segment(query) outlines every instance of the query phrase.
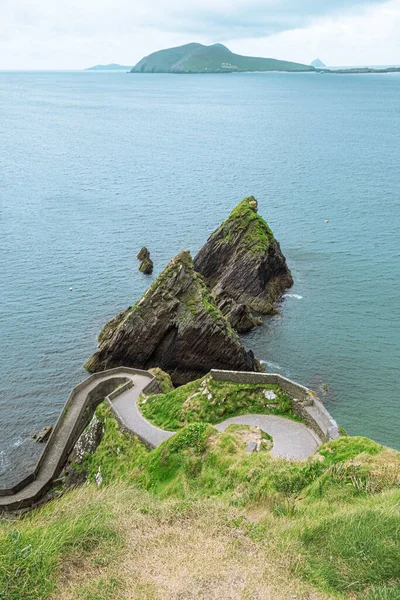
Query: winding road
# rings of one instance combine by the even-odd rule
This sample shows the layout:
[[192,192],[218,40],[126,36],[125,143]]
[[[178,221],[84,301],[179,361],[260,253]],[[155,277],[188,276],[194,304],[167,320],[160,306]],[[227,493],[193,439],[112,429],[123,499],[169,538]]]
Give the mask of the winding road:
[[[247,414],[227,419],[215,426],[218,431],[222,432],[231,424],[247,425],[257,427],[273,437],[273,447],[270,452],[273,456],[286,459],[305,460],[316,451],[322,442],[314,432],[303,423],[274,415]],[[147,421],[141,413],[137,403],[138,396],[143,389],[145,381],[143,376],[138,376],[135,385],[117,397],[112,403],[113,409],[126,428],[135,433],[150,446],[156,447],[175,433],[158,428]]]
[[[10,489],[0,489],[0,510],[16,510],[36,504],[51,487],[55,479],[59,476],[74,445],[90,420],[97,405],[105,398],[112,408],[117,418],[124,427],[137,436],[150,447],[156,447],[175,433],[163,430],[149,423],[142,415],[137,404],[137,399],[142,392],[151,393],[155,380],[153,375],[146,371],[120,367],[115,369],[92,375],[73,389],[33,472]],[[256,426],[273,437],[272,455],[287,459],[304,460],[314,453],[321,443],[316,434],[304,424],[273,415],[255,415],[249,414],[228,419],[216,426],[219,431],[223,431],[232,423]]]

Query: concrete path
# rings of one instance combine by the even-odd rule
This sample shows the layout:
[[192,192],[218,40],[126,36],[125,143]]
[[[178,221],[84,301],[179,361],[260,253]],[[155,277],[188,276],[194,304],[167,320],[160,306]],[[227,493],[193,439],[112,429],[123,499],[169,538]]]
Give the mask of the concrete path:
[[302,423],[274,415],[265,415],[250,414],[230,418],[215,427],[220,431],[224,431],[230,424],[238,424],[258,427],[273,437],[273,446],[270,452],[273,456],[289,460],[293,459],[301,461],[305,460],[315,452],[322,442],[314,432]]
[[149,382],[148,377],[141,375],[135,375],[132,377],[133,387],[119,395],[116,399],[111,401],[112,407],[117,417],[125,427],[134,433],[148,445],[152,447],[157,447],[164,441],[174,435],[175,432],[166,431],[153,425],[144,418],[137,404],[137,400],[140,394]]
[[[305,460],[316,451],[322,442],[312,430],[302,423],[274,415],[265,415],[250,414],[230,418],[215,426],[217,430],[223,432],[230,424],[239,424],[259,427],[259,428],[273,437],[273,447],[270,453],[274,456],[286,459]],[[137,404],[137,398],[145,385],[143,376],[136,375],[132,378],[134,386],[117,397],[112,403],[115,412],[124,425],[151,446],[156,447],[175,433],[158,428],[147,421],[142,414]]]
[[53,481],[58,477],[68,457],[69,453],[88,422],[87,417],[91,414],[86,411],[91,403],[97,404],[106,397],[112,395],[113,391],[118,385],[129,383],[134,391],[134,395],[136,399],[143,389],[153,381],[154,377],[143,371],[138,375],[137,370],[126,368],[117,368],[101,373],[94,374],[73,389],[67,401],[33,472],[20,483],[15,485],[15,490],[0,490],[0,510],[17,510],[34,504],[39,501],[51,486]]
[[[47,492],[60,473],[74,444],[85,427],[90,416],[89,406],[95,406],[106,397],[117,417],[124,426],[151,447],[157,447],[176,432],[166,431],[154,426],[145,419],[138,408],[137,401],[141,392],[151,388],[154,377],[149,372],[121,367],[107,371],[94,374],[73,389],[41,456],[33,473],[18,484],[11,490],[0,490],[0,510],[14,510],[33,505]],[[305,460],[317,449],[321,442],[315,434],[302,423],[271,415],[244,415],[228,419],[216,426],[219,431],[223,431],[232,423],[256,426],[273,436],[272,455],[288,459]]]

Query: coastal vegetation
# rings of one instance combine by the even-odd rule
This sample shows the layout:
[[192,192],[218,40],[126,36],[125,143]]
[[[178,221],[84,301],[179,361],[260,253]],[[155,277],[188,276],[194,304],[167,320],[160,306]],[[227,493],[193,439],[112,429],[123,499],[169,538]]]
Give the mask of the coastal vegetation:
[[203,378],[192,382],[163,394],[143,395],[139,398],[139,406],[145,418],[160,428],[174,431],[190,423],[201,421],[215,424],[229,417],[249,413],[281,415],[293,419],[299,419],[292,410],[291,401],[277,385],[257,384],[236,384],[231,382],[215,380],[208,375]]
[[22,517],[11,517],[0,522],[0,598],[4,600],[71,599],[75,600],[205,598],[296,598],[301,599],[396,600],[400,593],[400,454],[365,438],[347,436],[323,445],[315,457],[303,462],[276,460],[265,450],[250,454],[245,451],[246,439],[252,428],[232,427],[220,434],[207,422],[190,423],[156,449],[150,451],[135,438],[122,433],[109,408],[103,404],[97,408],[97,416],[103,423],[104,437],[97,449],[79,468],[86,470],[87,480],[83,487],[62,493],[60,497]]
[[140,395],[138,402],[145,417],[156,426],[178,431],[152,450],[121,426],[109,405],[101,402],[85,435],[95,421],[99,438],[90,450],[71,454],[67,467],[53,486],[48,503],[27,513],[0,518],[0,600],[122,600],[233,599],[366,600],[397,600],[400,595],[400,454],[366,438],[344,435],[321,446],[311,457],[302,461],[278,459],[269,452],[275,441],[257,427],[234,424],[221,433],[214,425],[229,417],[246,413],[270,414],[297,420],[291,400],[278,385],[237,383],[214,380],[208,373],[213,367],[253,371],[262,369],[252,352],[244,348],[232,324],[234,312],[249,320],[250,309],[267,312],[292,279],[279,245],[266,222],[258,214],[257,201],[251,196],[242,201],[209,239],[194,261],[187,250],[175,257],[136,303],[111,320],[99,334],[99,351],[85,363],[91,372],[120,365],[151,368],[160,394]]
[[247,249],[256,255],[259,254],[265,254],[268,250],[270,244],[274,239],[273,233],[266,221],[258,213],[258,204],[254,197],[251,196],[241,201],[233,210],[229,216],[211,236],[220,239],[222,235],[224,241],[229,242],[241,235],[240,243]]
[[314,67],[294,62],[278,60],[270,58],[251,57],[239,55],[232,52],[225,46],[221,44],[215,44],[208,46],[197,43],[190,43],[182,46],[157,51],[143,58],[131,69],[131,73],[224,73],[250,71],[290,71],[294,72],[309,71],[314,71]]

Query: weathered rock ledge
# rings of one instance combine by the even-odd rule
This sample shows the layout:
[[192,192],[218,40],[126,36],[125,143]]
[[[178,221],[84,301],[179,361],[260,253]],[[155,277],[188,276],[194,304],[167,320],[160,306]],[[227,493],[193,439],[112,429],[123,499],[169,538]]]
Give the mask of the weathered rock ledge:
[[99,336],[99,350],[85,362],[85,368],[91,372],[100,371],[122,365],[141,368],[159,367],[169,373],[174,384],[182,384],[206,374],[213,368],[222,369],[235,369],[245,371],[259,371],[261,367],[251,351],[246,351],[239,338],[217,306],[201,276],[195,272],[192,259],[189,252],[185,251],[173,259],[136,304],[130,307],[106,324]]
[[213,296],[218,299],[218,304],[222,309],[227,297],[232,299],[238,304],[264,314],[274,313],[273,304],[287,288],[293,284],[292,276],[280,247],[267,223],[257,214],[258,206],[256,199],[251,196],[239,203],[230,215],[210,237],[194,259],[195,270],[203,276]]

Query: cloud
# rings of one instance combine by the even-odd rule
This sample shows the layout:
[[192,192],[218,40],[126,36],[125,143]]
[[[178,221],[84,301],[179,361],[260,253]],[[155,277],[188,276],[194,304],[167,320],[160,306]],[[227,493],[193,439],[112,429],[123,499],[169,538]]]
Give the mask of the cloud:
[[357,16],[342,14],[335,16],[326,16],[316,19],[307,27],[284,31],[261,38],[247,38],[231,40],[228,45],[234,52],[263,56],[270,56],[307,63],[318,56],[328,65],[335,66],[356,65],[400,65],[400,0],[390,0],[381,6],[371,6],[369,10],[360,12]]
[[[280,51],[274,52],[268,40],[277,40],[278,50],[280,36],[289,35],[285,55],[290,54],[291,32],[306,32],[317,23],[326,20],[330,23],[329,27],[334,28],[337,20],[357,23],[360,18],[374,10],[380,11],[386,5],[400,0],[347,0],[191,0],[184,6],[181,0],[65,0],[61,3],[50,0],[15,0],[5,3],[0,1],[0,68],[77,68],[99,62],[120,62],[126,64],[134,64],[144,55],[161,48],[193,41],[208,43],[221,41],[230,45],[245,46],[245,40],[261,40],[258,54],[280,57]],[[304,60],[292,52],[292,60]],[[250,49],[243,48],[243,53],[253,53]],[[375,32],[371,29],[372,38]]]
[[15,28],[45,30],[57,33],[61,31],[94,36],[100,32],[126,32],[146,27],[155,28],[163,32],[194,34],[210,37],[226,38],[267,36],[279,32],[307,26],[312,20],[321,16],[358,10],[372,4],[382,4],[385,0],[205,0],[191,0],[184,6],[181,0],[153,0],[134,2],[130,0],[67,0],[61,4],[52,0],[13,0],[5,10],[6,14],[2,16],[3,29],[11,20]]
[[[340,14],[363,10],[369,6],[383,4],[385,0],[264,0],[192,0],[189,7],[183,11],[181,2],[167,2],[168,9],[156,23],[157,27],[165,31],[185,32],[195,34],[205,35],[217,39],[231,39],[243,37],[263,37],[285,31],[306,27],[316,19],[323,16]],[[143,20],[142,25],[149,24],[147,20]],[[154,16],[151,23],[154,27]]]

